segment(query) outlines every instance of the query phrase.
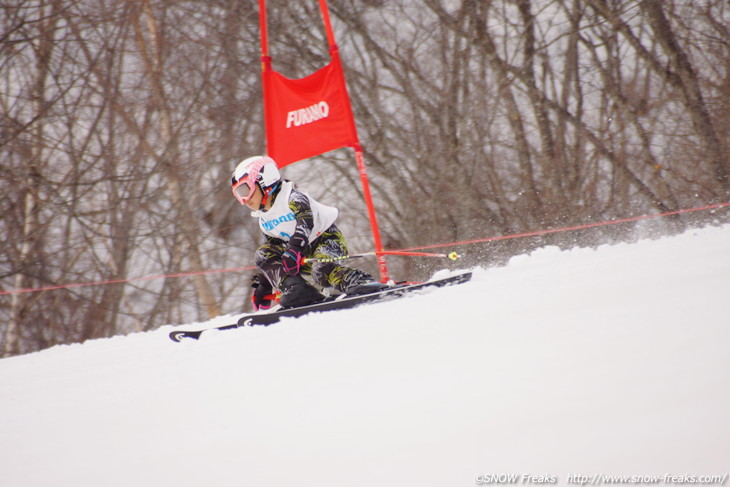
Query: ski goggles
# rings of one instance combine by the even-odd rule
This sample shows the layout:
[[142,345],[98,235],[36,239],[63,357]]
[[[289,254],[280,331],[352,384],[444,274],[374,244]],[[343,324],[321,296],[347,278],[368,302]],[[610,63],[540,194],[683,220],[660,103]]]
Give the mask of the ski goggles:
[[251,198],[255,192],[255,184],[253,188],[248,184],[247,177],[242,177],[239,181],[234,183],[232,187],[232,191],[237,200],[244,206]]

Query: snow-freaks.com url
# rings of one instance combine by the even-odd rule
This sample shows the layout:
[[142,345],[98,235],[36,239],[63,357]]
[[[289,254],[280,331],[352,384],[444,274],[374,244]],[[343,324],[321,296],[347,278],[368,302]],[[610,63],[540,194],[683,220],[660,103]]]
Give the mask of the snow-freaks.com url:
[[566,479],[567,485],[593,486],[616,485],[666,485],[670,486],[689,485],[718,485],[723,486],[727,484],[729,474],[717,475],[678,475],[674,474],[652,475],[618,475],[596,474],[588,475],[571,473],[564,477],[556,475],[508,474],[481,474],[475,475],[474,480],[477,485],[504,485],[508,484],[535,485],[555,485]]
[[584,485],[650,485],[654,484],[669,485],[725,485],[728,478],[728,474],[720,475],[676,475],[672,474],[656,475],[617,475],[595,474],[591,475],[569,474],[567,477],[567,484],[586,486]]

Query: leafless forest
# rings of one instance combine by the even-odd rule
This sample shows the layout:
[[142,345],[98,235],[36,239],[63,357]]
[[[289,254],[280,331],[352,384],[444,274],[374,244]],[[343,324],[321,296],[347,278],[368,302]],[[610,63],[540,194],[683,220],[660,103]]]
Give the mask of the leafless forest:
[[[660,213],[730,201],[730,4],[723,0],[330,0],[329,5],[341,52],[386,249],[410,248]],[[0,264],[0,355],[9,356],[55,345],[198,320],[246,308],[251,270],[151,279],[134,278],[248,267],[260,239],[254,220],[229,194],[230,173],[238,160],[265,151],[257,2],[252,0],[5,0],[0,8],[0,231],[3,235]],[[284,174],[324,202],[340,207],[340,223],[355,253],[374,248],[356,166],[350,149],[342,149],[284,169]],[[316,1],[269,0],[270,43],[274,69],[293,79],[304,76],[328,63],[328,49]],[[617,226],[459,248],[465,266],[494,264],[539,245],[590,245],[633,238],[636,227]],[[394,278],[422,279],[444,262],[393,257],[388,260]],[[728,221],[727,210],[661,219],[661,232],[672,232],[691,224]],[[13,290],[131,279],[125,283],[81,286],[38,292],[6,293]],[[363,262],[364,268],[376,272],[373,262]]]

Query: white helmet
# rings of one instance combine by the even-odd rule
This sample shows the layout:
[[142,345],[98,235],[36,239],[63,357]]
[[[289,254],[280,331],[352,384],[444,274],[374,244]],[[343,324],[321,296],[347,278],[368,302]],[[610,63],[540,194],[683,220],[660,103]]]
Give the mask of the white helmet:
[[271,158],[267,156],[255,156],[246,159],[239,163],[232,175],[232,190],[235,197],[244,206],[254,193],[257,184],[263,193],[262,207],[264,206],[269,195],[278,188],[281,182],[281,176],[275,161]]

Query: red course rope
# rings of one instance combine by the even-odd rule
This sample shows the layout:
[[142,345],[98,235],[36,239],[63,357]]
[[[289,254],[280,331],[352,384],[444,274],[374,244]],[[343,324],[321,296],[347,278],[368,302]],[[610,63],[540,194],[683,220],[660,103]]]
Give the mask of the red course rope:
[[[688,209],[684,209],[653,215],[648,215],[567,227],[514,234],[455,242],[388,251],[383,251],[384,254],[403,255],[417,255],[412,252],[418,250],[458,246],[481,243],[551,234],[633,222],[682,214],[730,207],[730,202],[717,204]],[[75,283],[23,289],[14,289],[6,291],[0,291],[0,296],[63,289],[112,284],[122,284],[131,282],[184,277],[205,274],[236,272],[255,269],[254,265],[246,267],[212,270],[184,272],[171,274],[102,281],[81,283]]]
[[467,245],[470,244],[491,242],[495,241],[536,236],[564,232],[586,229],[619,224],[644,220],[671,216],[680,214],[730,207],[730,202],[723,203],[688,209],[684,209],[653,215],[646,215],[616,220],[607,221],[554,229],[541,230],[517,234],[512,234],[494,237],[442,244],[427,246],[416,247],[408,249],[399,249],[404,251],[439,248],[449,246]]

